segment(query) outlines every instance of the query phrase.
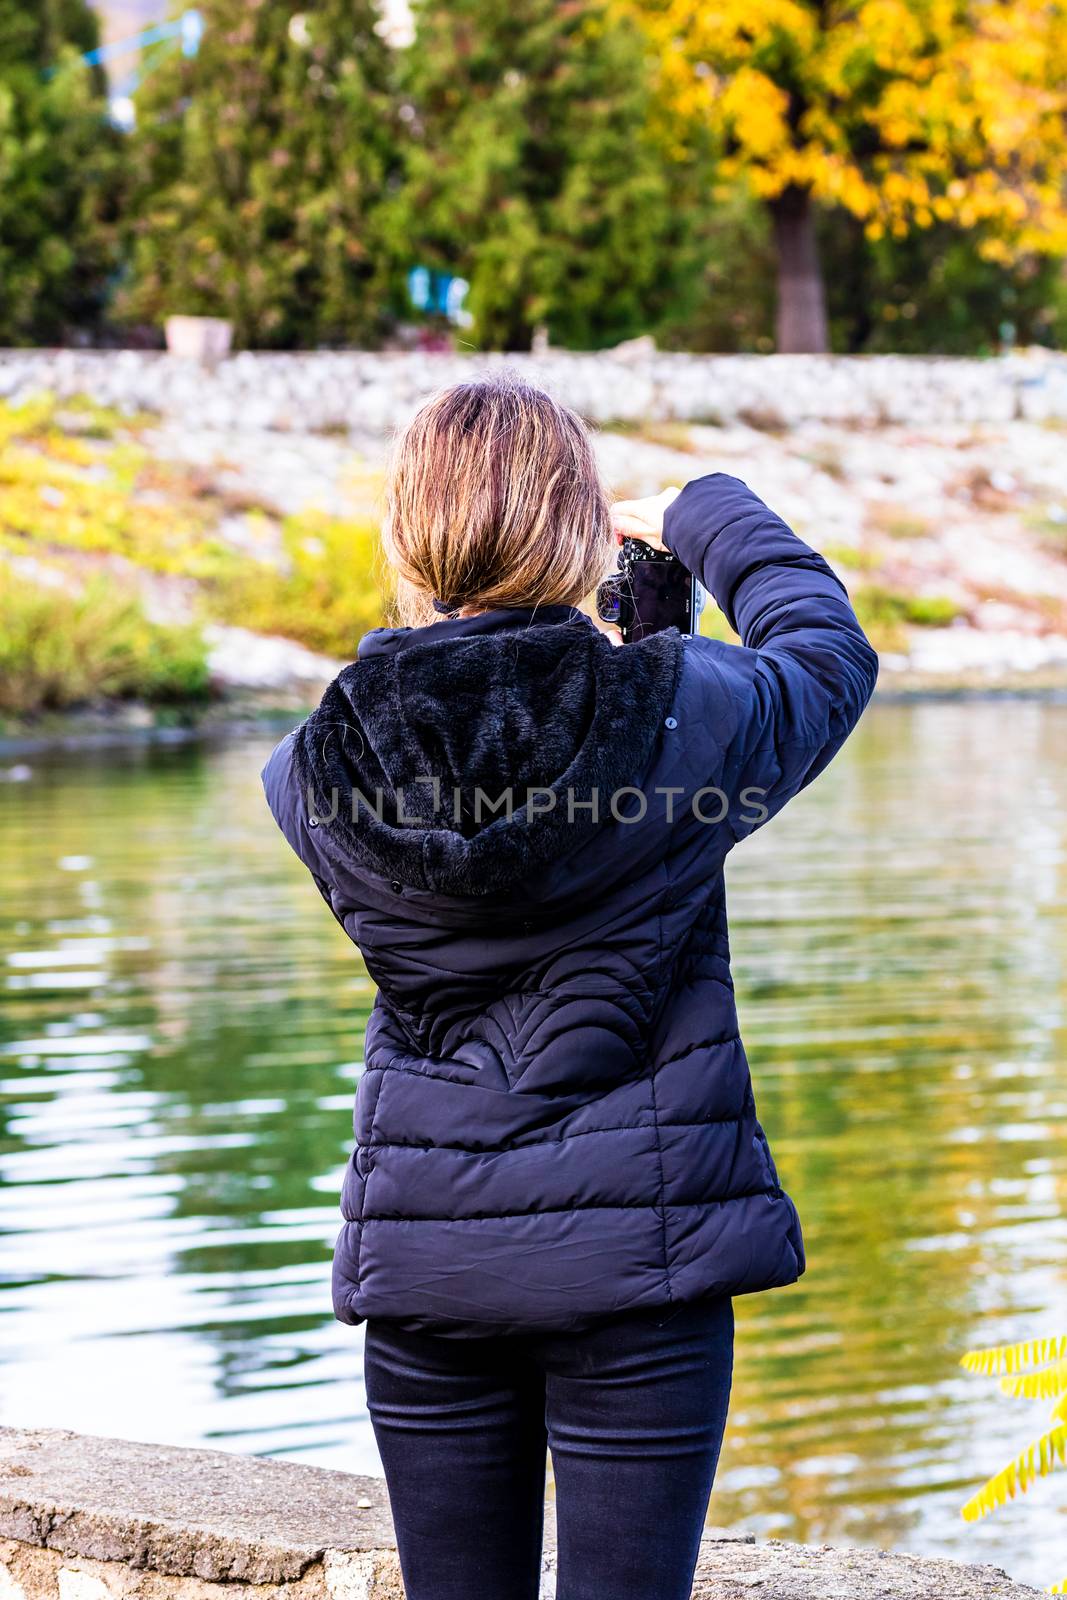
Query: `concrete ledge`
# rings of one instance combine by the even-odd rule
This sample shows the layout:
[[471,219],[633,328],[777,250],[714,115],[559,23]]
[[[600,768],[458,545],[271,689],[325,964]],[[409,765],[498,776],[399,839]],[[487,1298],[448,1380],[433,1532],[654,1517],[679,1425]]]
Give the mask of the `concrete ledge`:
[[215,1582],[280,1585],[299,1579],[328,1550],[395,1549],[384,1482],[306,1466],[209,1450],[176,1449],[47,1430],[32,1433],[0,1428],[0,1536],[64,1554],[122,1563],[176,1577],[193,1576]]
[[[292,1463],[207,1451],[147,1445],[48,1430],[0,1429],[0,1600],[236,1600],[234,1585],[256,1590],[256,1600],[404,1600],[384,1483],[380,1481]],[[873,1551],[801,1546],[725,1533],[711,1533],[703,1542],[692,1600],[864,1600],[1030,1600],[1041,1592],[1015,1583],[998,1569]],[[551,1538],[547,1542],[542,1594],[554,1593]]]

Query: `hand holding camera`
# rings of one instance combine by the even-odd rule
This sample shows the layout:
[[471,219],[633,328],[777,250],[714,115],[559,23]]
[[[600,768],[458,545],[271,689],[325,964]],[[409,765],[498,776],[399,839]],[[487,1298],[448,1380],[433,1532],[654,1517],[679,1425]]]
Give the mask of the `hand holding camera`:
[[684,633],[695,631],[700,608],[699,586],[694,576],[667,550],[663,537],[664,513],[682,491],[673,485],[654,497],[617,502],[612,508],[612,521],[621,546],[618,571],[598,589],[597,609],[600,619],[618,631],[622,643],[633,643],[651,634],[674,626]]
[[663,539],[663,525],[665,512],[682,491],[676,486],[669,486],[656,496],[637,499],[618,501],[611,508],[612,522],[621,542],[624,537],[641,539],[661,551],[665,550]]

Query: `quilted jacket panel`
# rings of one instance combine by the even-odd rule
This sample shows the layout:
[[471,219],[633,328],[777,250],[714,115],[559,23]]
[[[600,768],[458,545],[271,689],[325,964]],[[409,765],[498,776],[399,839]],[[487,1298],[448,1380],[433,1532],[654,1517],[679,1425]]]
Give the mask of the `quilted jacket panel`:
[[[873,689],[878,664],[836,576],[743,483],[717,474],[690,484],[667,514],[665,541],[710,590],[743,639],[739,646],[671,634],[615,650],[582,614],[565,607],[493,612],[418,629],[375,629],[309,721],[278,746],[263,773],[273,815],[362,955],[378,987],[355,1106],[355,1147],[345,1177],[334,1273],[335,1313],[349,1323],[376,1316],[443,1333],[575,1328],[622,1310],[789,1284],[805,1269],[800,1226],[759,1124],[731,986],[723,868],[726,854],[822,770],[855,725]],[[477,795],[514,785],[556,799],[479,815]],[[606,800],[623,786],[634,791],[614,815]]]

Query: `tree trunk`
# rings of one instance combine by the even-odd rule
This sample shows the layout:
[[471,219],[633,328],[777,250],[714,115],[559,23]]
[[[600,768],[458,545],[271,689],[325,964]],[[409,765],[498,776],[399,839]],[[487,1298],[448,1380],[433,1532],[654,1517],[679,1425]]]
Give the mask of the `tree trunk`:
[[770,203],[778,266],[777,349],[779,353],[824,353],[830,350],[824,285],[818,254],[814,223],[814,209],[809,191],[792,184]]

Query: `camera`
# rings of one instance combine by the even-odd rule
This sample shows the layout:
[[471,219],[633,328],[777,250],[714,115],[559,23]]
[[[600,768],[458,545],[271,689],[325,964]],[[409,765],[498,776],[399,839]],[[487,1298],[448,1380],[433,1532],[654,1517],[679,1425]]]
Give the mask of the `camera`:
[[669,552],[656,549],[644,540],[624,538],[620,549],[618,571],[599,586],[597,593],[597,610],[601,620],[619,628],[624,643],[636,642],[650,634],[672,627],[684,633],[695,633],[705,597],[702,586],[681,562]]

